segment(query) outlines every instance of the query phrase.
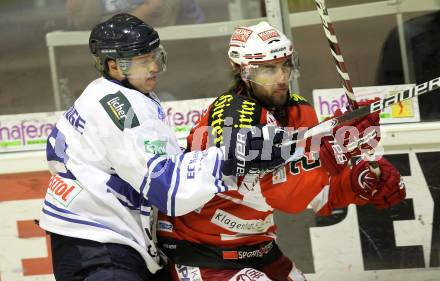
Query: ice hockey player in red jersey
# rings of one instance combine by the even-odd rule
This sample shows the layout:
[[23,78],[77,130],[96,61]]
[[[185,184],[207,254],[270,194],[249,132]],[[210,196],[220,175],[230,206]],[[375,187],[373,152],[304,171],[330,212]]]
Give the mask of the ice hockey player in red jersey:
[[[219,193],[207,203],[191,213],[178,217],[159,216],[157,228],[160,245],[170,260],[169,264],[174,280],[201,280],[205,281],[240,280],[256,280],[305,281],[305,277],[292,261],[283,255],[276,243],[276,227],[273,215],[275,209],[294,214],[303,211],[309,204],[318,215],[330,215],[332,210],[354,204],[372,204],[377,208],[386,208],[399,202],[405,198],[405,188],[396,169],[383,158],[377,162],[381,171],[380,175],[373,172],[368,161],[359,158],[353,165],[348,165],[349,159],[360,154],[361,148],[374,148],[381,134],[368,134],[372,139],[367,138],[366,132],[372,132],[369,128],[379,126],[379,116],[376,112],[349,124],[359,132],[358,146],[339,153],[335,147],[349,147],[344,138],[338,138],[336,129],[333,136],[325,136],[314,150],[314,142],[309,141],[297,146],[293,153],[297,159],[280,168],[260,176],[254,182],[255,176],[246,176],[240,179],[241,183],[239,190]],[[223,134],[227,127],[244,128],[259,124],[272,124],[288,128],[309,128],[315,126],[318,122],[314,109],[301,96],[289,92],[289,81],[294,70],[295,54],[291,41],[283,34],[265,21],[253,26],[237,28],[231,37],[228,54],[234,73],[235,82],[229,91],[219,96],[210,106],[207,112],[193,129],[188,137],[188,150],[200,150],[212,145],[219,145],[226,141]],[[193,167],[195,172],[203,167]],[[345,161],[335,161],[342,157]]]

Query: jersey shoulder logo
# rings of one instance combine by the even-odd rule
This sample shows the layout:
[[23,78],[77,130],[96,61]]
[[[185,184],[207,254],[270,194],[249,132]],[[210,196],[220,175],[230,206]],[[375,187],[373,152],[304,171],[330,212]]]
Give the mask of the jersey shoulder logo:
[[132,128],[140,125],[137,117],[130,103],[126,97],[119,91],[114,94],[107,95],[100,100],[100,102],[103,107],[113,122],[121,131],[127,128]]

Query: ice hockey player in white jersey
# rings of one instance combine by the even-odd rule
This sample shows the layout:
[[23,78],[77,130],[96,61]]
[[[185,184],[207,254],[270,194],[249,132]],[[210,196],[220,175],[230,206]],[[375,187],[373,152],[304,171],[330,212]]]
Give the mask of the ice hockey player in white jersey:
[[[207,202],[217,193],[236,187],[232,182],[240,172],[257,167],[263,169],[277,167],[282,161],[279,150],[274,146],[265,152],[274,156],[272,160],[262,161],[262,150],[253,161],[239,161],[234,155],[236,151],[237,134],[232,133],[230,145],[226,147],[213,147],[203,151],[185,153],[181,151],[172,130],[165,122],[165,113],[156,95],[152,92],[156,84],[157,74],[166,69],[166,54],[154,29],[134,16],[126,14],[119,14],[94,27],[90,35],[89,46],[102,77],[90,83],[81,95],[59,120],[48,139],[47,158],[52,176],[50,180],[40,219],[40,226],[51,235],[53,269],[56,280],[68,281],[75,280],[101,281],[112,280],[137,281],[154,280],[167,280],[154,274],[162,267],[161,258],[154,243],[154,217],[153,206],[165,214],[175,216],[190,212]],[[240,139],[246,151],[253,149],[252,144],[261,139],[251,133]]]

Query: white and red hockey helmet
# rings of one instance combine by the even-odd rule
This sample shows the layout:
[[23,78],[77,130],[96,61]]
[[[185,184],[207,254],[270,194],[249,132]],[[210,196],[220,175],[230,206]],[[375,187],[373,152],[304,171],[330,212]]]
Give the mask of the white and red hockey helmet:
[[294,51],[292,43],[284,34],[267,22],[263,21],[255,25],[248,27],[240,27],[235,30],[231,37],[229,45],[228,55],[231,61],[241,66],[249,65],[249,64],[266,62],[291,56]]

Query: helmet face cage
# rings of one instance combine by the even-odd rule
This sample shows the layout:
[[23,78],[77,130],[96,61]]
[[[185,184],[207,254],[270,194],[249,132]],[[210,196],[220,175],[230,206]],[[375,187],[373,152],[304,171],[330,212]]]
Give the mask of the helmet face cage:
[[152,76],[166,71],[167,60],[167,56],[166,52],[161,44],[160,46],[151,52],[139,57],[145,56],[145,58],[141,58],[140,62],[133,61],[133,58],[117,58],[116,62],[119,68],[122,72],[127,78],[148,78]]
[[[267,62],[253,63],[241,66],[242,79],[247,81],[251,81],[257,84],[265,86],[275,85],[284,80],[286,82],[294,79],[297,75],[299,67],[299,63],[297,53],[293,52],[291,56]],[[280,63],[275,63],[278,61]]]

